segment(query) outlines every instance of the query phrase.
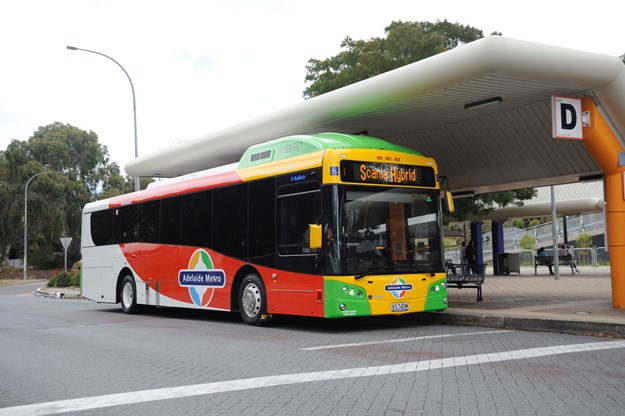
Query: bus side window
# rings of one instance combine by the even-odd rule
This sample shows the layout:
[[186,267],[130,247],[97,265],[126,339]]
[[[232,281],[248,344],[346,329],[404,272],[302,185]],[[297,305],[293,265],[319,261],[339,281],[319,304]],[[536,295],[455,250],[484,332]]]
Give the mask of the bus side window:
[[212,212],[213,194],[211,190],[185,195],[182,198],[181,244],[189,246],[211,247],[212,243],[212,229],[211,225],[212,219]]
[[144,203],[138,205],[139,222],[138,227],[138,241],[146,243],[159,243],[159,227],[160,205],[160,201],[156,201],[151,201]]
[[181,196],[164,199],[161,202],[160,231],[160,244],[180,245],[181,241],[181,207],[182,197]]
[[255,263],[271,267],[275,266],[275,187],[275,179],[271,178],[249,183],[248,194],[249,207],[248,212],[249,222],[249,257]]
[[215,189],[213,196],[213,245],[214,250],[226,255],[242,259],[247,258],[247,184],[238,184],[234,185]]
[[111,209],[105,209],[107,210],[93,212],[91,215],[91,219],[90,224],[92,240],[96,246],[113,244],[113,232],[115,217],[115,210]]
[[120,207],[115,210],[114,233],[114,243],[119,244],[135,242],[137,241],[138,224],[138,210],[137,205],[129,205]]

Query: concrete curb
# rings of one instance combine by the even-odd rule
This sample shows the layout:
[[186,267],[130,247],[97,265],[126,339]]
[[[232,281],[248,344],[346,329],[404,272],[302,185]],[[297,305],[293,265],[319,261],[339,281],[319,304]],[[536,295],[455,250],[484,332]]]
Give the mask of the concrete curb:
[[588,334],[621,337],[625,337],[625,325],[621,324],[606,322],[572,321],[559,319],[539,318],[532,318],[483,314],[482,315],[447,312],[434,312],[424,313],[422,317],[423,321],[428,323],[462,325],[507,329],[538,331],[575,334],[580,335]]
[[43,287],[36,290],[36,294],[41,297],[59,299],[82,299],[82,296],[78,293],[73,292],[69,291],[63,291],[62,289],[58,288]]

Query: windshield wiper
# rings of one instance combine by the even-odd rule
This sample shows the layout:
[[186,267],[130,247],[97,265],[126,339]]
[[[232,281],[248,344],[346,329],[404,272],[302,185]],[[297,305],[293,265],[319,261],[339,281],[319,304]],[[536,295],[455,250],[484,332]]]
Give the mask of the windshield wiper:
[[378,267],[371,269],[366,272],[358,274],[357,274],[353,277],[357,280],[369,275],[380,271],[389,269],[391,265],[387,265],[379,267]]
[[435,272],[417,263],[408,262],[400,265],[410,270],[415,270],[426,273],[432,277],[435,276]]

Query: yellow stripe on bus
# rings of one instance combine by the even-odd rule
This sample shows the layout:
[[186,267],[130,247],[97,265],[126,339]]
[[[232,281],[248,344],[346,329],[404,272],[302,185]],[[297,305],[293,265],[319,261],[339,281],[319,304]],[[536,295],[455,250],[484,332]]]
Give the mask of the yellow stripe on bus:
[[296,172],[304,170],[317,168],[322,165],[323,157],[325,150],[320,151],[299,156],[262,165],[254,166],[242,169],[237,171],[243,180],[244,181],[250,181],[292,172]]

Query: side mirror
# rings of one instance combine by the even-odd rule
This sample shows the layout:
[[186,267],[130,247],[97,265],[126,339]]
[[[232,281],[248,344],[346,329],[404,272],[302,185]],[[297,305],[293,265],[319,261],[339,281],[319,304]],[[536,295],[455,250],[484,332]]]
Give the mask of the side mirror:
[[453,197],[450,191],[442,191],[442,200],[444,209],[446,212],[453,213],[454,211],[454,206]]
[[309,234],[310,238],[309,241],[309,245],[310,249],[318,249],[322,248],[322,224],[309,224]]

